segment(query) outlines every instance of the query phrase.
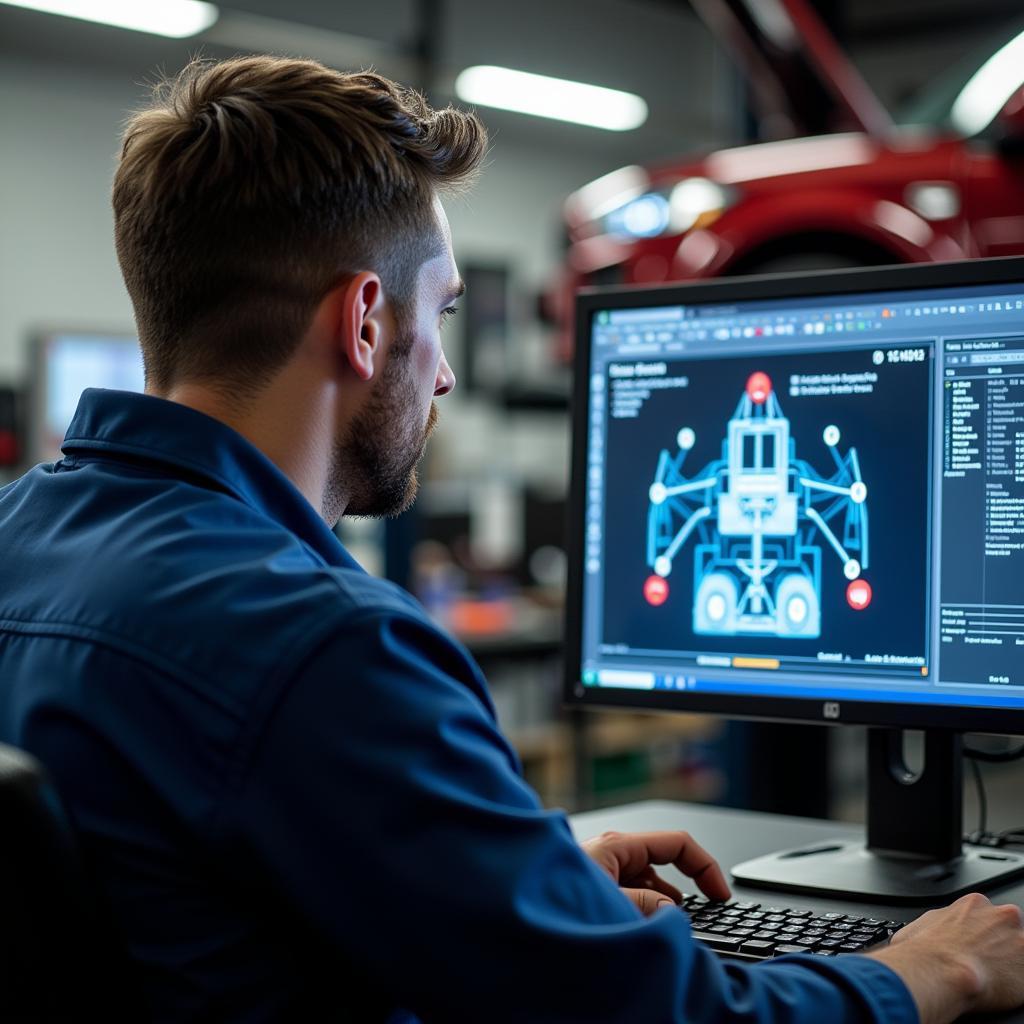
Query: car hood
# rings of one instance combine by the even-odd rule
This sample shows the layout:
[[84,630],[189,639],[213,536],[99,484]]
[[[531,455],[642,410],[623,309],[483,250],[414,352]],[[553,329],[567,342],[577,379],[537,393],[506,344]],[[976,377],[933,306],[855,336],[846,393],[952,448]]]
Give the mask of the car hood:
[[[896,131],[882,141],[864,133],[845,133],[716,150],[709,154],[647,168],[635,165],[621,168],[576,190],[566,201],[565,212],[568,229],[590,235],[602,216],[649,191],[667,192],[683,179],[704,179],[724,188],[737,187],[745,192],[800,188],[810,180],[819,188],[828,181],[830,187],[856,181],[902,179],[911,174],[931,179],[946,179],[963,146],[954,138],[925,132]],[[802,182],[791,179],[808,174],[815,176]]]
[[584,186],[568,197],[565,210],[569,226],[579,226],[599,218],[605,213],[650,190],[671,186],[685,178],[703,178],[726,186],[787,176],[866,164],[876,158],[880,145],[866,133],[846,133],[717,150],[703,157],[648,168],[632,165],[618,169]]
[[876,159],[879,149],[877,141],[865,133],[844,133],[718,150],[689,167],[676,167],[673,177],[688,176],[692,172],[722,184],[728,185],[793,175],[866,165]]

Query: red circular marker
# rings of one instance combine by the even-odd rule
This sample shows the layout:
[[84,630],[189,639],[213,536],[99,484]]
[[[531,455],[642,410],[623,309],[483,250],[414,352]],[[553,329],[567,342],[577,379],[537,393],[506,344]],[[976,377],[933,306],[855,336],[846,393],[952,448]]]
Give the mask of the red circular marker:
[[644,583],[643,591],[645,599],[653,606],[659,606],[665,602],[668,596],[669,588],[667,581],[663,578],[657,575],[650,575]]
[[746,386],[746,392],[749,397],[755,404],[760,405],[765,403],[772,390],[772,384],[768,375],[761,371],[757,371],[749,376]]
[[857,579],[850,582],[847,587],[847,601],[851,608],[858,611],[866,609],[870,605],[872,598],[872,589],[869,583],[863,579]]

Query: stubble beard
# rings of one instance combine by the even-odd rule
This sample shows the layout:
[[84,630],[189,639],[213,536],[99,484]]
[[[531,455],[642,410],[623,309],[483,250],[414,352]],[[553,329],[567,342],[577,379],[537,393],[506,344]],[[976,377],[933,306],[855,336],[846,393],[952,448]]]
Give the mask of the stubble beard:
[[414,504],[419,485],[417,467],[424,454],[427,442],[437,423],[438,415],[436,403],[431,404],[426,424],[410,423],[406,420],[415,404],[416,387],[409,373],[410,365],[405,356],[408,349],[399,342],[390,353],[384,371],[367,403],[350,425],[344,437],[335,443],[323,506],[323,517],[329,523],[336,523],[342,515],[373,518],[395,518]]

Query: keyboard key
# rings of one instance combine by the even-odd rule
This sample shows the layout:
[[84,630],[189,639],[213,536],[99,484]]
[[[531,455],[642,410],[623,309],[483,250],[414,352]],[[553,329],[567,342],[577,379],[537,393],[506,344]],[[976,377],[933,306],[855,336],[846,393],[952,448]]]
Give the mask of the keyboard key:
[[741,940],[736,938],[730,938],[722,935],[700,932],[693,932],[692,934],[695,939],[704,943],[711,949],[722,952],[734,952],[738,951],[741,945]]
[[775,956],[780,956],[792,953],[802,953],[811,951],[808,947],[796,944],[779,944],[775,950]]
[[837,955],[835,951],[830,949],[817,949],[813,951],[814,955],[825,956],[833,956]]
[[760,906],[760,904],[751,902],[740,902],[735,904],[735,909],[743,911],[756,911]]
[[843,952],[852,953],[859,952],[862,948],[859,944],[853,943],[844,943],[839,946],[839,952]]
[[809,910],[804,910],[792,909],[787,912],[787,916],[790,918],[798,918],[811,917],[813,913]]
[[825,913],[827,914],[821,915],[824,920],[829,921],[841,921],[845,919],[845,915],[838,913]]
[[767,957],[771,956],[775,948],[776,943],[768,941],[750,940],[741,945],[739,952],[748,954],[761,955]]

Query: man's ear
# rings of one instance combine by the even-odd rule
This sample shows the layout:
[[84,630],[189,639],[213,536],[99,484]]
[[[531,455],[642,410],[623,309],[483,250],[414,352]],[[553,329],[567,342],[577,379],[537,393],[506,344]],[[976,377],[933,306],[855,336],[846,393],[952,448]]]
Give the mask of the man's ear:
[[378,275],[370,271],[362,271],[353,276],[350,281],[340,287],[341,295],[340,319],[338,325],[339,354],[343,360],[361,380],[367,381],[372,378],[382,339],[379,315],[384,301],[382,284]]

